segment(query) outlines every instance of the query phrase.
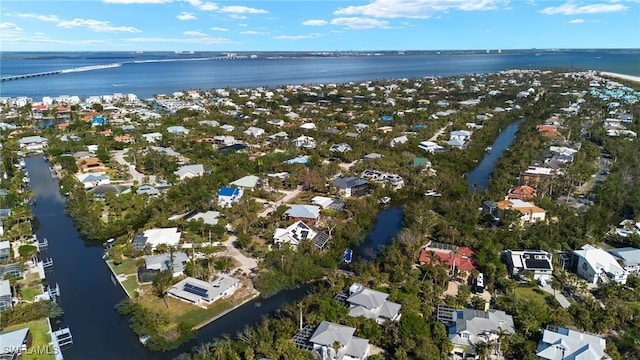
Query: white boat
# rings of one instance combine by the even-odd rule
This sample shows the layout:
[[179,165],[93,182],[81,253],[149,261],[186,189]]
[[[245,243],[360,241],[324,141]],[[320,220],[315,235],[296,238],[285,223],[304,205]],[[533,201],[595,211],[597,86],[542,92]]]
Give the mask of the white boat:
[[389,204],[389,203],[391,200],[391,198],[387,196],[384,197],[380,199],[379,198],[379,203],[384,205]]

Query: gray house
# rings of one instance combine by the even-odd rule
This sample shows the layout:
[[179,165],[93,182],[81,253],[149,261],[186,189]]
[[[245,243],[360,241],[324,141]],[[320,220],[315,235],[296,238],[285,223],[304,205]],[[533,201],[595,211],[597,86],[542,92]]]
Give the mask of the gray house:
[[[342,359],[357,360],[363,360],[367,358],[369,354],[370,348],[368,339],[365,339],[353,336],[355,332],[355,328],[350,327],[326,321],[322,321],[308,341],[313,345],[313,351],[319,354],[321,359],[342,360]],[[339,344],[337,351],[334,346],[335,343]]]

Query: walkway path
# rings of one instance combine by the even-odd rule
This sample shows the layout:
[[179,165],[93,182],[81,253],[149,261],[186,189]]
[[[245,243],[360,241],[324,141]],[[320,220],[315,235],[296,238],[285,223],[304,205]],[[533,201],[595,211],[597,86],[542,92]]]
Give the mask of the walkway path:
[[295,190],[285,191],[281,190],[279,192],[287,194],[282,198],[272,203],[271,206],[267,208],[257,216],[261,217],[267,217],[271,213],[277,209],[281,204],[287,203],[291,200],[297,197],[302,191],[302,187],[298,186]]
[[454,123],[452,122],[448,122],[447,125],[438,130],[428,141],[432,141],[432,142],[436,141],[438,137],[444,133],[448,127],[449,127]]
[[562,307],[566,309],[570,307],[572,305],[560,291],[554,291],[552,287],[548,284],[544,285],[546,286],[540,286],[540,289],[550,294],[554,295],[555,292],[555,297]]

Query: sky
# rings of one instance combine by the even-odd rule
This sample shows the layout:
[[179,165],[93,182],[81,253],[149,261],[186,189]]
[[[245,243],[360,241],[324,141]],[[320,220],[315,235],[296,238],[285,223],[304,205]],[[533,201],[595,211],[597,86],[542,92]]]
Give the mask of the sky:
[[325,52],[340,51],[463,50],[601,48],[640,48],[640,0],[391,0],[261,0],[247,1],[225,0],[219,1],[197,0],[1,0],[0,5],[0,51],[310,51]]

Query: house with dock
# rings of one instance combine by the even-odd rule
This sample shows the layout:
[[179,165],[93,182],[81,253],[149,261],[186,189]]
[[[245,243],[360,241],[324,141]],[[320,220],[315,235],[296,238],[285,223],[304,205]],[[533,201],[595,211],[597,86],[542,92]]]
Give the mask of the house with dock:
[[212,282],[208,282],[190,277],[185,278],[174,285],[168,290],[167,294],[172,297],[183,301],[197,305],[209,305],[218,300],[231,296],[240,288],[240,284],[239,280],[229,276],[223,275]]

